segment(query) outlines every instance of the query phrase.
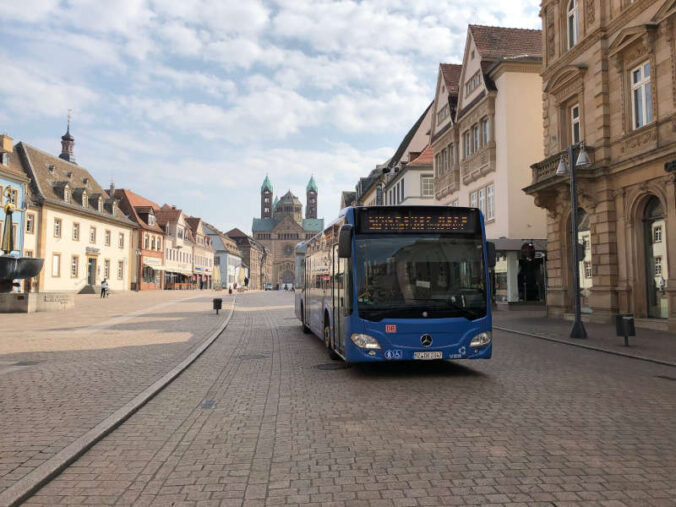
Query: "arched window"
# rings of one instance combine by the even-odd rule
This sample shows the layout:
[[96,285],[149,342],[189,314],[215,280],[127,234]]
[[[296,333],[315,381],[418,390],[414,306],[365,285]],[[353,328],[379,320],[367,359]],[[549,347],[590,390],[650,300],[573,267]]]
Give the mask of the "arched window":
[[656,196],[651,196],[646,205],[643,217],[644,227],[645,258],[647,305],[647,315],[651,318],[668,318],[667,281],[669,277],[667,264],[665,211],[661,202]]
[[567,11],[567,23],[568,45],[568,49],[572,48],[578,42],[579,36],[579,19],[578,0],[569,0]]

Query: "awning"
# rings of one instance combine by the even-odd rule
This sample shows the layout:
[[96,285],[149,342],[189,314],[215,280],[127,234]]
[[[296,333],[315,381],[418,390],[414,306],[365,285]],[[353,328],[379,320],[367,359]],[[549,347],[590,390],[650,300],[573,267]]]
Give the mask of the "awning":
[[163,265],[159,264],[160,265],[146,262],[144,258],[144,260],[143,265],[151,268],[152,269],[156,271],[166,271],[167,267]]
[[546,245],[547,241],[543,239],[518,239],[508,238],[488,239],[486,240],[494,243],[496,251],[520,251],[523,244],[532,242],[536,251],[546,251]]

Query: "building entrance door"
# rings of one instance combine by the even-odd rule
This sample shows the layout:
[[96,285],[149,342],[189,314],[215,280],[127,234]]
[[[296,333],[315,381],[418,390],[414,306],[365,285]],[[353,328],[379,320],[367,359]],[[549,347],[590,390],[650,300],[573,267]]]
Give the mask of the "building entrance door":
[[656,197],[652,196],[646,206],[644,214],[644,230],[647,304],[647,314],[649,318],[667,319],[668,315],[668,303],[666,291],[666,281],[668,277],[668,271],[666,251],[666,229],[664,210],[660,200]]
[[94,258],[90,257],[89,259],[88,257],[88,266],[87,270],[88,276],[88,284],[91,285],[95,285],[96,281],[96,258]]

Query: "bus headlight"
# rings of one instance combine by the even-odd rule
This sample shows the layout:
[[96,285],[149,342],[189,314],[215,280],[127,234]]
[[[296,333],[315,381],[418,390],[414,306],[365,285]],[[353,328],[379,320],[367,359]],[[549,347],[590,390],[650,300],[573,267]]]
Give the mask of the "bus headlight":
[[483,332],[478,334],[473,337],[470,343],[470,347],[479,347],[487,345],[492,342],[492,334],[489,330],[489,332]]
[[353,343],[358,347],[364,349],[379,349],[381,348],[377,340],[373,337],[369,335],[365,334],[352,334],[350,338]]

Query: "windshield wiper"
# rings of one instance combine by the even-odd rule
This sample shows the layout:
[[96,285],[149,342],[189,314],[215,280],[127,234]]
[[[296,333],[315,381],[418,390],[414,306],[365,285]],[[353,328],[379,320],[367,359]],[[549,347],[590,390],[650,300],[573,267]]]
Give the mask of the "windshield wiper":
[[478,311],[474,310],[475,309],[468,308],[457,303],[450,298],[443,301],[449,306],[456,310],[460,311],[462,315],[466,317],[470,320],[474,320],[480,316]]

